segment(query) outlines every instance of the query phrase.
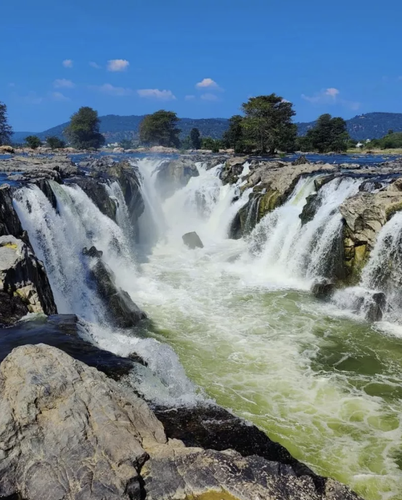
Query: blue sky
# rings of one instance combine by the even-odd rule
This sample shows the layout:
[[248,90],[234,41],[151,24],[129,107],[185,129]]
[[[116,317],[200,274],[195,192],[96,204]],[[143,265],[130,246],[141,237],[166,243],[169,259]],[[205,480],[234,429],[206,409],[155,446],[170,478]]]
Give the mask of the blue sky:
[[162,108],[176,111],[180,117],[229,117],[238,112],[242,102],[253,96],[275,92],[294,103],[298,121],[310,121],[326,111],[347,118],[370,111],[402,112],[402,38],[400,24],[402,5],[401,0],[390,0],[385,4],[364,0],[333,1],[313,0],[3,0],[1,8],[0,49],[0,101],[7,103],[11,125],[18,131],[41,131],[66,121],[81,105],[93,106],[101,114],[146,114]]

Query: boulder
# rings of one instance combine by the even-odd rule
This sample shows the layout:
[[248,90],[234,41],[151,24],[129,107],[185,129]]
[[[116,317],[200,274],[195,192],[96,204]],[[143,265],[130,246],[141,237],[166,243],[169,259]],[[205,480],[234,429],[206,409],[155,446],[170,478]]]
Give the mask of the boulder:
[[184,234],[182,237],[184,243],[191,249],[199,248],[203,248],[204,246],[200,238],[196,232],[191,232]]
[[385,294],[382,291],[373,293],[369,302],[366,306],[365,311],[365,316],[367,320],[372,322],[381,321],[386,307],[386,303],[387,303]]
[[116,286],[114,274],[110,268],[103,262],[101,258],[97,258],[90,268],[90,278],[96,290],[98,295],[104,303],[111,322],[116,326],[122,328],[129,328],[138,324],[141,320],[146,318],[146,314],[134,303],[128,293]]
[[156,187],[163,198],[166,199],[170,197],[177,190],[187,185],[191,178],[199,176],[199,173],[193,159],[184,157],[181,158],[164,162],[159,168],[157,174],[155,183]]
[[315,282],[314,282],[311,288],[311,292],[314,296],[315,297],[322,300],[329,300],[333,294],[335,290],[335,284],[332,282],[328,280],[320,280]]
[[93,258],[100,258],[103,256],[103,252],[98,250],[97,250],[95,246],[93,246],[88,249],[85,246],[83,249],[82,254]]
[[0,365],[0,498],[21,498],[28,500],[126,500],[141,499],[145,497],[139,471],[149,456],[145,448],[167,443],[162,427],[145,402],[97,370],[87,366],[55,348],[40,344],[35,346],[25,346],[15,349]]
[[0,324],[9,325],[13,323],[29,312],[49,314],[55,314],[57,310],[54,300],[53,294],[43,264],[37,259],[28,245],[22,241],[12,236],[0,236],[0,292],[2,293],[3,301],[0,313]]
[[303,225],[313,220],[317,212],[321,205],[321,201],[317,193],[308,196],[306,200],[306,204],[304,205],[301,213],[299,216]]
[[291,467],[267,461],[257,456],[243,457],[232,449],[221,452],[210,450],[190,449],[182,448],[175,451],[174,455],[157,457],[152,457],[144,466],[142,472],[147,500],[252,500],[358,500],[357,496],[346,487],[332,480],[328,480],[322,488],[317,488],[310,476],[301,476],[297,477]]
[[48,316],[38,316],[28,321],[22,321],[15,325],[1,331],[0,340],[0,363],[17,347],[30,344],[34,345],[43,343],[58,348],[74,358],[105,373],[109,377],[117,380],[126,375],[133,369],[134,363],[144,364],[143,360],[134,352],[129,359],[118,356],[108,351],[101,349],[92,343],[82,338],[82,328],[76,315],[70,314]]
[[297,159],[292,162],[292,165],[296,166],[299,165],[303,165],[311,163],[307,160],[307,159],[305,155],[300,155]]
[[9,185],[5,184],[5,185],[0,186],[0,236],[7,235],[12,235],[18,238],[22,239],[27,240],[26,233],[24,232],[17,214],[15,211],[13,204],[12,190]]
[[13,147],[6,145],[2,145],[4,146],[0,146],[0,154],[13,154],[15,153],[15,149],[14,151]]

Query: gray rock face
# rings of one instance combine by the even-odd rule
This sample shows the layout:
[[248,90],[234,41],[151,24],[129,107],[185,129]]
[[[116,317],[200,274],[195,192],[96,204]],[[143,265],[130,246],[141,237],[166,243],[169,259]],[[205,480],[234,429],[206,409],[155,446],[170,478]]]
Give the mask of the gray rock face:
[[144,401],[119,386],[103,374],[75,360],[57,349],[44,345],[18,347],[0,365],[0,497],[18,495],[27,500],[117,500],[142,499],[138,471],[148,457],[145,447],[167,442],[162,426],[156,419]]
[[196,232],[189,232],[191,233],[187,233],[182,236],[183,242],[191,249],[199,248],[203,248],[204,246],[200,238]]
[[12,194],[11,188],[7,185],[2,185],[4,186],[0,186],[0,236],[7,235],[12,235],[18,238],[22,238],[24,234],[20,221],[13,207]]
[[311,293],[317,298],[322,300],[326,300],[330,299],[333,294],[335,290],[335,284],[332,282],[328,280],[319,280],[321,281],[317,281],[312,285],[311,289]]
[[[112,323],[121,328],[129,328],[134,326],[139,323],[142,319],[146,318],[146,314],[134,303],[127,292],[117,287],[115,283],[115,279],[112,270],[104,263],[100,257],[95,257],[94,262],[91,267],[91,277],[96,289],[97,293],[104,303]],[[92,247],[92,254],[95,255],[96,248]]]
[[0,309],[0,323],[7,325],[12,324],[23,316],[29,312],[44,313],[48,315],[58,313],[54,300],[53,294],[43,265],[34,255],[29,246],[22,241],[12,236],[0,236],[0,290],[3,299]]
[[199,176],[199,173],[193,159],[187,158],[179,158],[181,159],[167,161],[161,165],[157,174],[156,181],[156,186],[164,199],[168,198],[177,190],[187,185],[191,177],[195,177]]
[[325,486],[324,491],[318,491],[311,477],[307,476],[301,476],[297,477],[291,467],[267,461],[258,456],[244,457],[230,449],[223,452],[195,449],[186,449],[176,450],[174,456],[153,458],[145,464],[142,474],[145,480],[146,500],[186,500],[190,499],[243,500],[257,499],[262,500],[356,500],[358,497],[345,487],[334,481],[329,480]]
[[103,214],[107,216],[111,219],[116,222],[116,212],[117,208],[115,203],[110,197],[106,189],[105,183],[90,177],[86,177],[78,178],[79,177],[72,179],[72,182],[80,187],[87,195],[99,209]]

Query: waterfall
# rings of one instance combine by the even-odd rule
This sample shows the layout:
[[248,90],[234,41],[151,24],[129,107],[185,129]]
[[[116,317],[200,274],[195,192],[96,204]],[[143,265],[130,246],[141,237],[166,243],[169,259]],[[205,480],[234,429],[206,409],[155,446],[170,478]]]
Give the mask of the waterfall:
[[[83,248],[94,246],[103,252],[105,261],[116,275],[117,284],[123,288],[130,290],[135,272],[135,266],[123,230],[115,223],[101,212],[81,189],[76,186],[60,185],[51,181],[51,187],[57,199],[57,212],[42,191],[36,186],[24,187],[16,191],[14,198],[15,207],[24,228],[28,233],[35,251],[39,258],[44,262],[55,297],[56,304],[60,313],[73,313],[89,321],[105,322],[105,315],[103,306],[88,283],[89,262],[87,257],[82,255]],[[124,209],[120,211],[123,218]],[[127,278],[127,271],[131,273]]]
[[264,217],[249,236],[249,244],[251,252],[255,255],[255,262],[258,267],[275,269],[275,274],[280,275],[285,279],[300,280],[300,285],[304,287],[314,279],[320,277],[330,277],[335,272],[337,256],[334,251],[334,246],[340,243],[340,233],[342,225],[342,217],[337,209],[343,201],[357,192],[361,181],[349,178],[336,178],[326,184],[319,190],[315,203],[317,208],[313,219],[302,226],[300,216],[307,199],[315,190],[315,176],[300,179],[288,201],[283,205]]

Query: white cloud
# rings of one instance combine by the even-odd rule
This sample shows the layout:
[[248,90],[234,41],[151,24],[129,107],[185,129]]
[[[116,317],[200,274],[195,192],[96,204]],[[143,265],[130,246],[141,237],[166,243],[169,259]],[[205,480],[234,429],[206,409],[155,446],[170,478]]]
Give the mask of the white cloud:
[[91,90],[95,90],[103,93],[115,96],[126,96],[131,95],[133,91],[129,88],[117,87],[107,83],[106,83],[101,86],[91,86],[90,88]]
[[143,98],[151,98],[163,101],[177,100],[174,94],[170,90],[148,89],[141,89],[137,90],[138,95]]
[[196,84],[196,88],[201,89],[213,89],[220,90],[220,86],[213,80],[210,78],[204,78],[204,79]]
[[195,98],[195,96],[193,95],[186,95],[185,98],[186,101],[194,100]]
[[356,110],[360,108],[360,103],[356,101],[351,101],[340,98],[340,91],[335,88],[327,88],[317,93],[312,96],[308,96],[303,93],[301,97],[312,104],[317,105],[325,105],[338,104],[343,106],[352,110]]
[[89,62],[89,65],[93,68],[97,69],[101,69],[101,66],[99,65],[95,62]]
[[71,80],[65,79],[56,79],[53,84],[55,88],[74,88],[75,86],[75,85]]
[[50,94],[52,95],[51,96],[52,100],[57,101],[67,101],[70,99],[64,95],[60,92],[54,92]]
[[73,66],[73,61],[69,59],[67,59],[62,62],[62,63],[64,67],[68,68],[72,68]]
[[129,64],[129,61],[121,59],[116,59],[114,60],[109,60],[107,66],[108,71],[115,72],[119,72],[124,71],[128,68]]
[[220,99],[215,94],[209,93],[204,93],[206,94],[202,94],[201,97],[202,100],[211,101],[217,101]]

